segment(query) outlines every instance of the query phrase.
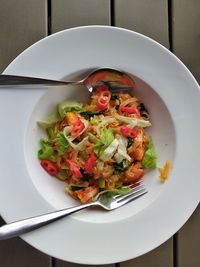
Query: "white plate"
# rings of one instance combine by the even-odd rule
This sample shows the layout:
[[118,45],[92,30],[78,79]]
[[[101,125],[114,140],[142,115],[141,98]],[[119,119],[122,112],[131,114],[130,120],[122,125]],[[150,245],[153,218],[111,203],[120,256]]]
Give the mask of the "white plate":
[[[173,168],[168,182],[164,184],[159,183],[158,171],[153,171],[146,174],[145,182],[149,192],[143,197],[115,211],[109,212],[87,210],[63,219],[48,226],[22,236],[29,244],[50,255],[71,262],[89,264],[106,264],[124,261],[141,255],[155,248],[172,236],[188,219],[198,204],[200,180],[198,176],[200,161],[198,144],[200,128],[199,118],[200,110],[200,99],[199,86],[189,71],[177,58],[161,45],[143,35],[123,29],[104,26],[90,26],[71,29],[57,33],[40,41],[29,48],[16,58],[8,67],[4,73],[59,79],[82,76],[87,70],[99,67],[110,67],[123,70],[135,76],[137,86],[135,90],[136,95],[145,103],[151,113],[153,125],[149,132],[153,137],[158,153],[158,165],[162,166],[166,160],[172,160]],[[49,89],[40,88],[30,89],[0,89],[0,144],[1,148],[0,155],[0,211],[4,219],[8,222],[70,206],[75,202],[65,195],[63,190],[64,184],[51,178],[40,169],[36,156],[36,152],[38,148],[38,141],[42,133],[37,126],[36,121],[54,109],[57,103],[66,98],[72,98],[85,99],[84,88],[76,89],[72,87],[67,90],[63,88]]]

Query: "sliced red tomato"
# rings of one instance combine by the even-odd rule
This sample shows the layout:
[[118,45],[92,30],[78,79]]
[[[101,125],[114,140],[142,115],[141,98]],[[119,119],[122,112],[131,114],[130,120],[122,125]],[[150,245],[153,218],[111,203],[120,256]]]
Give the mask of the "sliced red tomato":
[[138,131],[136,129],[127,127],[128,126],[123,126],[120,128],[120,132],[123,136],[132,138],[136,138],[138,134]]
[[89,157],[85,165],[85,169],[87,173],[90,173],[96,162],[97,158],[96,154],[93,152],[92,153]]
[[84,127],[85,127],[83,122],[80,120],[78,120],[75,124],[74,122],[73,128],[71,132],[71,136],[74,137],[78,135],[83,131]]
[[97,106],[99,110],[103,110],[107,109],[111,98],[111,93],[108,91],[102,91],[99,96],[97,100]]
[[131,107],[121,106],[120,108],[121,112],[128,113],[129,114],[133,114],[140,115],[139,109],[135,107]]
[[57,164],[49,160],[42,160],[40,164],[41,164],[41,165],[44,169],[44,170],[50,174],[51,175],[56,175],[60,170]]
[[71,160],[67,159],[66,161],[69,166],[69,167],[75,178],[81,178],[83,176],[80,170],[76,164],[77,163],[75,163]]

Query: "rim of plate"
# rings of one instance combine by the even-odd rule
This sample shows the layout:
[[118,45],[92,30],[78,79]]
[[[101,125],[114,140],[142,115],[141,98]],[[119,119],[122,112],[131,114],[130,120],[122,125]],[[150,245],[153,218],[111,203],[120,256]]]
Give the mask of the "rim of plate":
[[[176,198],[177,194],[183,195],[186,191],[186,185],[182,186],[183,192],[180,192],[177,184],[181,177],[176,177],[181,168],[179,160],[181,150],[178,154],[176,159],[177,169],[173,171],[173,177],[167,182],[165,190],[159,195],[157,199],[133,218],[129,218],[121,222],[103,225],[98,225],[98,231],[104,232],[106,238],[111,233],[112,240],[105,239],[104,248],[103,247],[103,238],[101,237],[102,246],[96,243],[98,240],[95,234],[97,230],[97,225],[88,223],[82,222],[80,230],[84,231],[90,228],[91,236],[87,239],[91,242],[96,246],[97,245],[97,253],[93,248],[92,253],[87,254],[89,249],[84,247],[84,242],[80,240],[82,250],[78,252],[82,255],[77,256],[76,253],[71,255],[65,255],[63,250],[56,249],[49,241],[57,241],[54,231],[57,231],[60,239],[65,232],[65,220],[60,221],[55,225],[50,226],[32,233],[22,236],[23,239],[34,247],[43,252],[57,258],[71,262],[89,264],[108,264],[125,261],[139,256],[157,247],[171,237],[174,233],[178,231],[191,215],[199,203],[199,198],[196,186],[192,184],[194,190],[193,197],[189,198],[191,204],[185,210],[181,210],[179,214],[174,213],[175,225],[167,215],[173,214],[176,208],[181,208],[186,200],[181,201]],[[61,31],[44,38],[28,48],[23,52],[4,70],[4,74],[12,74],[13,70],[17,67],[18,63],[23,65],[23,57],[32,52],[33,48],[37,49],[38,46],[45,46],[48,41],[50,42],[56,40],[58,36],[67,35],[71,32],[78,34],[83,31],[110,31],[118,35],[125,33],[133,38],[146,40],[150,44],[158,49],[161,53],[164,51],[173,63],[180,67],[180,72],[186,74],[193,88],[200,93],[199,87],[197,82],[193,76],[187,68],[179,59],[163,46],[150,38],[139,33],[129,30],[117,27],[107,26],[93,25],[91,26],[82,26]],[[138,242],[136,251],[132,251],[131,248],[124,248],[124,244],[128,243],[129,247],[134,242],[133,237],[130,233],[126,236],[116,236],[114,232],[120,229],[130,229],[134,225],[140,225],[140,232],[142,228],[146,237],[136,238]],[[77,227],[80,227],[80,222],[70,219],[68,226],[72,234],[75,234]],[[120,244],[112,250],[112,255],[109,254],[111,250],[110,245],[117,243],[117,240],[120,240]],[[169,206],[169,192],[171,203],[174,203],[174,207]],[[49,240],[44,240],[48,234],[52,234]],[[10,216],[4,212],[4,217],[9,219]],[[160,206],[165,207],[165,212],[161,211]],[[72,244],[71,252],[77,248]],[[157,216],[160,211],[162,215],[158,220]],[[83,231],[82,233],[83,238],[87,237]],[[180,129],[176,128],[178,134],[180,134]],[[200,163],[196,158],[195,163]],[[177,147],[180,149],[180,142]],[[164,225],[167,229],[162,229]],[[145,224],[148,219],[148,225]],[[102,253],[103,257],[98,255]],[[148,239],[148,242],[143,242]],[[21,70],[16,71],[20,73]]]

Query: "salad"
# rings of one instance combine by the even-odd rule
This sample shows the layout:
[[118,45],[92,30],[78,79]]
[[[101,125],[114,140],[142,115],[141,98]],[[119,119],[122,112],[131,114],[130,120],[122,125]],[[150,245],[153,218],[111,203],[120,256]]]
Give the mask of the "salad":
[[129,185],[133,184],[143,177],[146,169],[152,169],[156,168],[156,154],[152,138],[144,132],[146,128],[151,126],[150,117],[148,112],[144,105],[134,95],[127,93],[112,93],[108,85],[97,86],[96,91],[91,94],[90,102],[85,104],[74,101],[65,101],[59,104],[54,115],[38,122],[45,130],[47,134],[47,139],[41,138],[38,153],[38,158],[42,167],[48,174],[57,178],[65,182],[65,189],[73,198],[77,199],[82,203],[86,203],[91,201],[97,197],[99,193],[105,190],[116,193],[122,194],[128,192],[130,189]]

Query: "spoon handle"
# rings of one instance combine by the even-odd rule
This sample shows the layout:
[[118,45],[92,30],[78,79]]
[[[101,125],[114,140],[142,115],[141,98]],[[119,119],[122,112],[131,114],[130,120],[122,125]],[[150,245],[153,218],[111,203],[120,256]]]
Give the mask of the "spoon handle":
[[91,203],[85,204],[82,205],[56,211],[41,215],[21,220],[12,223],[6,224],[0,227],[0,240],[8,239],[14,237],[18,236],[36,229],[55,221],[68,215],[92,206],[97,205],[96,201]]
[[13,75],[2,75],[4,74],[0,75],[0,86],[7,86],[26,85],[32,85],[36,84],[41,85],[54,85],[56,86],[60,85],[73,84],[78,84],[82,82],[80,81],[61,81],[45,79],[41,78],[29,77]]

